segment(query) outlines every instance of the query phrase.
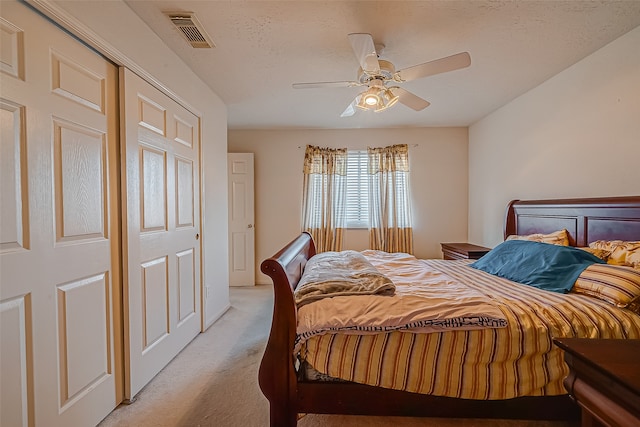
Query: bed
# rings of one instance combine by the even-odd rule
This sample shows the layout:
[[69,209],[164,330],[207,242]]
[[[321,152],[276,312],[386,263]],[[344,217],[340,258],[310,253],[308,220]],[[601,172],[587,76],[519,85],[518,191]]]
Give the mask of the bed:
[[[315,247],[310,234],[302,233],[261,265],[261,271],[271,277],[274,287],[274,310],[270,334],[259,370],[259,385],[270,403],[270,426],[296,426],[299,414],[305,413],[386,415],[392,416],[460,417],[528,419],[575,419],[579,417],[579,409],[559,387],[563,378],[556,378],[555,385],[542,384],[529,395],[516,392],[515,397],[502,398],[491,391],[482,391],[483,398],[478,398],[478,391],[452,393],[427,387],[428,390],[406,391],[412,387],[391,388],[387,385],[377,386],[322,374],[311,380],[307,374],[307,357],[318,361],[309,347],[322,348],[322,340],[350,340],[354,335],[334,331],[316,335],[301,343],[298,326],[303,308],[297,309],[294,293],[309,259],[315,255]],[[640,241],[640,197],[629,197],[522,201],[513,201],[507,205],[504,227],[505,238],[512,235],[548,234],[562,229],[567,230],[569,245],[583,248],[598,240]],[[481,332],[472,329],[459,331],[426,331],[421,335],[416,332],[399,331],[372,333],[357,339],[364,342],[383,337],[420,336],[420,339],[440,339],[447,334],[468,337]],[[639,338],[640,316],[626,309],[604,308],[617,321],[621,319],[622,336],[610,335],[615,338]],[[431,260],[433,264],[449,277],[459,275],[456,270],[470,271],[465,261]],[[562,350],[554,347],[543,350],[552,356],[541,356],[557,359]],[[593,298],[583,295],[574,298],[581,298],[593,306]],[[555,375],[566,374],[564,363]],[[533,299],[546,299],[538,294]],[[520,305],[527,306],[527,301],[520,301]],[[613,332],[602,332],[607,336]]]

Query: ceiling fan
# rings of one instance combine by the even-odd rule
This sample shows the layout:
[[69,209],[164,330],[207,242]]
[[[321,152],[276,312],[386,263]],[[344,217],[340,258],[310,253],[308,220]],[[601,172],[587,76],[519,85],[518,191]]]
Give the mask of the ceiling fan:
[[[347,36],[359,63],[358,79],[354,81],[321,82],[305,83],[294,83],[293,88],[297,89],[364,86],[368,88],[356,96],[340,117],[346,117],[354,115],[357,108],[379,112],[384,110],[399,102],[417,111],[426,108],[431,103],[396,85],[390,86],[395,83],[400,83],[467,67],[471,64],[471,59],[468,52],[464,52],[410,67],[397,71],[391,62],[379,59],[379,55],[371,35],[366,33],[352,33]],[[378,44],[378,50],[384,46]]]

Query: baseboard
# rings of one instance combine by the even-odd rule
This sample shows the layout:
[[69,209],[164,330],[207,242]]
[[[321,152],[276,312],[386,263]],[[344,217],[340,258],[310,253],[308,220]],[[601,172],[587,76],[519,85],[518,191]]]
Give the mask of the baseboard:
[[232,306],[229,302],[227,305],[226,305],[219,311],[208,319],[207,320],[202,331],[201,332],[205,331],[223,315],[225,314],[227,310]]

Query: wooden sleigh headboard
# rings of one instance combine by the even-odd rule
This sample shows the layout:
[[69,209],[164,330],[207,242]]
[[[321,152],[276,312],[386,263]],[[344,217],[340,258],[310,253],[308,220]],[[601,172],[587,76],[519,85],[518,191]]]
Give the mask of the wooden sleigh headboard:
[[570,244],[574,246],[583,247],[596,240],[640,240],[640,196],[578,199],[511,201],[507,207],[504,230],[504,238],[512,234],[524,235],[539,233],[547,234],[564,229],[568,230],[570,237]]

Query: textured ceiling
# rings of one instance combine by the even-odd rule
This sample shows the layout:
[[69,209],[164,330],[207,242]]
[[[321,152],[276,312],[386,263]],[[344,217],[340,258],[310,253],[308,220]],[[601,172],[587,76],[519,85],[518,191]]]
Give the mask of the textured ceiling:
[[[230,129],[301,128],[354,128],[440,126],[468,126],[640,24],[640,1],[384,1],[155,1],[125,1],[129,7],[219,95],[228,107],[228,125]],[[292,83],[301,82],[355,80],[359,65],[346,36],[353,32],[371,33],[375,42],[384,45],[379,58],[391,61],[397,70],[468,50],[473,64],[468,68],[404,83],[402,87],[431,102],[431,106],[418,112],[399,104],[382,113],[360,112],[352,117],[340,118],[340,114],[362,88],[292,89]],[[163,11],[193,11],[217,46],[212,49],[192,49],[165,15]]]

